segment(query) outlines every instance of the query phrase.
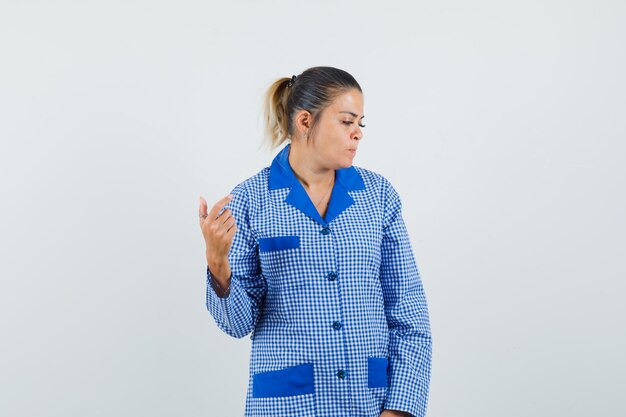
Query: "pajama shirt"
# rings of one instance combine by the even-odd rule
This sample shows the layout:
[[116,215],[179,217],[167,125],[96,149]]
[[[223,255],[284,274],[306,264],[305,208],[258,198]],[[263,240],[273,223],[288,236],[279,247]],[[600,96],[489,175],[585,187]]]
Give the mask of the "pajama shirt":
[[245,417],[342,417],[378,417],[384,409],[405,411],[414,416],[425,416],[429,389],[432,347],[427,302],[401,211],[401,201],[394,187],[380,174],[357,166],[335,170],[335,180],[326,214],[322,218],[288,163],[290,144],[286,144],[268,166],[232,189],[233,198],[226,207],[231,210],[238,227],[228,257],[232,273],[230,289],[225,297],[217,296],[211,274],[207,267],[206,307],[221,330],[237,339],[250,335],[252,343],[245,411]]

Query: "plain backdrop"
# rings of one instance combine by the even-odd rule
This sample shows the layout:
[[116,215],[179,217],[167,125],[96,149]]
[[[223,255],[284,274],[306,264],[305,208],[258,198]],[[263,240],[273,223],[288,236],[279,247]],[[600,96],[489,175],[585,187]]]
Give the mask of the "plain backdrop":
[[626,4],[623,0],[555,1],[231,1],[66,1],[0,0],[0,416],[43,416],[239,416],[243,415],[251,339],[234,339],[221,332],[206,309],[204,243],[196,220],[199,194],[212,203],[269,163],[276,152],[262,148],[262,96],[272,81],[322,64],[349,71],[362,85],[365,101],[364,137],[354,163],[389,177],[403,199],[403,211],[429,303],[434,347],[429,409],[430,417],[625,416],[623,392],[626,387],[626,263],[626,46]]

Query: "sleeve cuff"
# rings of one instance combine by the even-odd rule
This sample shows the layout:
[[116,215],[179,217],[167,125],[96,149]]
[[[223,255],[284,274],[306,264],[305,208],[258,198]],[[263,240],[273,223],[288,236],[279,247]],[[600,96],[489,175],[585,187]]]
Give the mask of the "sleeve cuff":
[[208,272],[207,277],[206,304],[209,311],[214,318],[219,328],[226,333],[234,337],[239,338],[243,337],[251,331],[249,312],[250,306],[250,301],[245,291],[241,287],[239,282],[236,277],[231,275],[230,292],[225,296],[220,296],[215,290],[210,272]]
[[409,352],[405,343],[403,352],[397,352],[392,357],[391,364],[391,375],[390,384],[384,406],[385,409],[404,411],[415,417],[424,417],[426,414],[428,399],[431,367],[431,357],[432,345],[430,343],[412,348],[413,352]]
[[224,289],[213,277],[207,264],[207,278],[213,291],[218,298],[228,298],[230,294],[230,289],[232,281],[232,272],[230,278],[228,287]]

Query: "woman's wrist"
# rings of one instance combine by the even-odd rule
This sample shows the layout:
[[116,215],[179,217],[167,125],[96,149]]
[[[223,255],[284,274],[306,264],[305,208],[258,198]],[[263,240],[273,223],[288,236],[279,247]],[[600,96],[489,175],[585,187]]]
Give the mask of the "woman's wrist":
[[229,285],[231,272],[229,263],[227,258],[223,259],[215,260],[207,255],[207,265],[212,276],[216,280],[220,286],[225,287]]
[[[222,273],[218,272],[219,275],[214,274],[214,269],[209,265],[207,265],[207,271],[210,276],[210,282],[218,296],[223,298],[229,295],[230,289],[230,281],[231,283],[230,271]],[[220,276],[226,276],[226,279],[221,279]]]
[[229,280],[227,285],[225,286],[220,285],[216,280],[212,278],[211,280],[211,284],[219,297],[223,298],[228,296],[230,292],[230,280]]

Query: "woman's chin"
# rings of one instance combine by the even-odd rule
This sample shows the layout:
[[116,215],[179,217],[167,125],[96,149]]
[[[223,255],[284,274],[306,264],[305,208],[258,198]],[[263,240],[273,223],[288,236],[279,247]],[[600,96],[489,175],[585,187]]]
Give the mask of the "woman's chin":
[[352,160],[348,160],[350,161],[345,161],[340,164],[337,169],[341,169],[348,168],[352,166]]

